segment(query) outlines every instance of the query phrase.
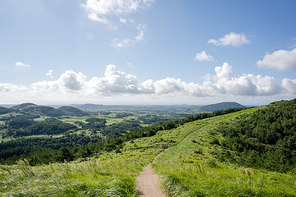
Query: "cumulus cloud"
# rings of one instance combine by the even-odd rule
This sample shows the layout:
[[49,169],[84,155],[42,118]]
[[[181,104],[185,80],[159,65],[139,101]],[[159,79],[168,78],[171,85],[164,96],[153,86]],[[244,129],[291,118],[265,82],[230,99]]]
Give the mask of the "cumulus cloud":
[[0,92],[15,92],[24,90],[28,89],[24,86],[21,86],[15,85],[11,83],[0,83]]
[[75,93],[83,89],[86,81],[87,77],[80,72],[78,73],[75,72],[70,70],[68,70],[64,73],[63,73],[57,81],[41,81],[31,84],[31,87],[35,90],[52,90],[50,91],[56,90],[60,90],[62,91],[71,93]]
[[284,90],[289,93],[296,94],[296,79],[291,79],[293,80],[285,78],[282,80],[282,84],[281,85]]
[[207,52],[203,51],[201,53],[197,53],[194,60],[199,60],[200,62],[205,61],[213,61],[214,60],[212,56],[205,53]]
[[30,65],[22,63],[23,62],[16,62],[16,64],[15,65],[19,67],[30,67]]
[[151,79],[139,83],[139,79],[134,75],[117,70],[115,65],[107,65],[104,76],[100,77],[94,77],[88,80],[86,76],[80,72],[76,72],[69,70],[65,71],[57,80],[49,81],[41,81],[31,84],[29,90],[24,86],[19,86],[8,83],[0,83],[0,92],[12,94],[13,93],[19,92],[19,96],[23,95],[27,95],[31,97],[40,97],[46,95],[53,97],[54,96],[63,98],[64,94],[69,99],[71,94],[75,98],[102,98],[107,97],[132,95],[135,97],[144,95],[162,98],[168,98],[171,96],[180,98],[197,97],[220,97],[233,95],[246,97],[251,96],[255,98],[278,95],[296,95],[296,79],[283,79],[281,84],[278,84],[274,77],[249,74],[244,74],[234,77],[231,76],[233,69],[226,61],[222,66],[215,67],[215,75],[208,74],[204,83],[185,82],[178,78],[169,77],[155,81]]
[[267,53],[266,54],[262,60],[257,61],[257,64],[259,68],[275,69],[279,71],[286,71],[295,70],[296,68],[296,48],[290,51],[284,50],[280,50],[276,51],[271,54]]
[[49,70],[47,74],[46,72],[46,76],[50,76],[48,77],[53,78],[52,74],[53,72],[53,70]]
[[87,78],[87,77],[80,72],[78,73],[73,72],[75,71],[68,70],[63,74],[62,74],[58,80],[59,87],[61,87],[67,91],[71,91],[69,92],[75,91],[73,92],[78,91],[82,89]]
[[[143,9],[150,5],[150,3],[154,1],[155,0],[87,0],[85,4],[81,3],[81,7],[86,10],[90,19],[95,21],[107,24],[108,23],[112,23],[106,17],[113,15],[120,16],[118,15],[124,14],[128,14],[140,10],[138,9]],[[122,22],[125,20],[121,21]]]
[[105,72],[104,77],[100,78],[96,77],[92,78],[87,84],[87,88],[88,87],[90,92],[93,93],[136,93],[137,91],[137,85],[139,81],[136,76],[130,74],[126,74],[125,72],[115,70],[116,66],[111,64],[106,67],[106,71]]
[[230,32],[232,33],[225,35],[224,37],[217,39],[219,40],[211,39],[207,42],[210,43],[211,43],[217,46],[221,45],[224,46],[228,45],[233,46],[241,46],[241,45],[250,43],[250,40],[247,39],[245,35],[241,34],[236,34],[238,33]]
[[273,77],[267,76],[263,77],[260,75],[254,76],[256,75],[250,74],[244,74],[240,76],[236,77],[230,77],[229,74],[233,72],[232,68],[229,64],[225,62],[222,67],[219,67],[219,66],[215,68],[216,74],[215,80],[218,81],[212,85],[216,86],[219,91],[219,93],[237,95],[255,95],[259,96],[274,95],[279,93],[282,91],[281,86],[277,84],[275,79]]

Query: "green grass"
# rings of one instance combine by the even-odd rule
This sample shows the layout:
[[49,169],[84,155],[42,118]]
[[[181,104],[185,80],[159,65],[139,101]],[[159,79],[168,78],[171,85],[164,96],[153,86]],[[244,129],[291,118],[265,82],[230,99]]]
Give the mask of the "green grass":
[[221,164],[213,157],[219,146],[210,144],[214,137],[221,140],[222,136],[215,132],[215,128],[219,126],[219,121],[229,121],[239,115],[246,113],[250,113],[257,109],[246,110],[226,115],[193,122],[186,125],[186,126],[194,124],[199,127],[188,135],[184,140],[161,155],[156,161],[154,167],[156,171],[161,177],[161,184],[164,190],[171,196],[295,196],[296,192],[296,176],[292,175],[269,172],[265,170],[247,168],[226,162]]

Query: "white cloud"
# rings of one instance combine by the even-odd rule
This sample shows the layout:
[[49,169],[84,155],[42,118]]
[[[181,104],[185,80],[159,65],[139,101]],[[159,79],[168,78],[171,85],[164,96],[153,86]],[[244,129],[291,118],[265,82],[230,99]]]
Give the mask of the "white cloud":
[[199,60],[200,62],[205,61],[213,61],[214,60],[212,56],[205,53],[207,52],[203,51],[201,53],[197,53],[194,60]]
[[56,90],[60,90],[64,92],[75,93],[76,93],[84,88],[84,87],[87,77],[80,72],[78,73],[75,72],[70,70],[68,70],[64,73],[63,73],[57,81],[41,81],[31,84],[31,88],[32,88],[35,90],[43,90],[41,91],[48,90],[52,91]]
[[138,36],[135,36],[134,40],[138,42],[142,41],[143,40],[145,31],[147,31],[147,25],[145,24],[141,24],[136,27],[136,28],[138,31]]
[[122,39],[118,38],[114,39],[113,40],[112,46],[121,47],[127,47],[132,43],[134,43],[142,41],[144,38],[144,34],[147,29],[147,25],[145,24],[141,24],[137,26],[136,27],[137,31],[138,29],[138,35],[136,36],[132,39]]
[[31,84],[31,88],[34,90],[39,91],[48,91],[46,90],[52,91],[59,90],[59,86],[57,81],[41,81]]
[[16,62],[16,64],[15,65],[19,67],[29,67],[31,66],[27,64],[27,65],[21,62]]
[[121,24],[126,24],[126,26],[128,21],[133,28],[137,29],[138,35],[133,38],[117,38],[112,40],[112,46],[121,47],[127,47],[132,43],[141,42],[144,38],[144,34],[147,30],[147,24],[140,24],[136,26],[134,25],[135,21],[130,18],[125,18],[121,17],[122,15],[126,16],[126,15],[148,7],[154,0],[87,0],[85,4],[83,2],[81,5],[82,8],[86,10],[88,14],[88,18],[95,21],[109,25],[109,27],[116,29],[120,26],[110,19],[110,18],[114,16],[118,17]]
[[67,91],[71,91],[70,92],[74,91],[74,92],[78,91],[82,89],[87,78],[87,77],[80,72],[78,73],[73,72],[75,71],[68,70],[63,74],[62,74],[58,80],[59,87],[61,87]]
[[275,79],[273,77],[249,74],[243,74],[240,76],[234,77],[230,77],[230,75],[233,71],[231,66],[226,62],[221,66],[217,66],[215,69],[216,75],[208,77],[202,84],[194,83],[187,83],[179,79],[168,77],[164,79],[154,81],[149,79],[139,84],[139,80],[136,76],[117,70],[115,65],[108,65],[103,78],[95,77],[87,81],[87,77],[81,73],[76,73],[73,71],[67,71],[56,81],[43,81],[32,84],[31,87],[36,90],[49,90],[53,91],[58,90],[63,92],[80,94],[85,96],[90,95],[102,94],[106,95],[123,94],[154,94],[158,95],[173,94],[177,94],[198,97],[226,95],[264,96],[280,94],[282,92],[286,92],[295,94],[296,79],[284,79],[281,85],[277,84]]
[[113,15],[120,16],[118,15],[124,14],[128,14],[136,11],[140,9],[143,9],[150,5],[150,3],[154,1],[155,0],[87,0],[85,4],[82,3],[80,6],[86,10],[90,19],[99,22],[107,24],[107,23],[111,23],[106,17]]
[[49,70],[47,74],[46,72],[46,76],[50,76],[48,77],[53,78],[52,74],[53,72],[53,70]]
[[237,34],[233,32],[230,32],[232,33],[225,35],[224,37],[217,39],[219,40],[211,39],[207,42],[210,43],[211,43],[217,46],[221,45],[225,46],[228,45],[235,46],[239,46],[241,45],[250,43],[250,40],[247,39],[245,35],[241,34]]
[[283,71],[296,70],[296,48],[290,51],[284,50],[280,50],[276,51],[271,54],[267,53],[266,54],[262,60],[257,61],[257,64],[259,68],[275,69],[281,71]]
[[127,21],[127,19],[121,18],[120,17],[120,22],[125,24]]
[[123,48],[123,47],[127,47],[132,40],[128,39],[122,39],[122,40],[118,38],[114,39],[113,40],[112,46]]
[[245,99],[250,97],[255,98],[264,98],[274,96],[280,96],[289,95],[292,97],[296,95],[296,79],[283,79],[281,84],[278,84],[274,77],[249,74],[244,74],[234,77],[230,76],[233,71],[232,66],[225,62],[222,66],[215,67],[215,75],[208,74],[205,81],[201,84],[192,82],[188,83],[178,79],[169,77],[154,81],[150,78],[140,84],[138,78],[134,75],[126,73],[122,71],[116,70],[116,66],[111,64],[107,66],[103,77],[94,77],[88,80],[86,76],[80,72],[76,72],[68,70],[64,73],[55,81],[41,81],[31,84],[29,90],[24,86],[20,86],[8,83],[0,83],[0,91],[4,97],[18,94],[18,98],[57,98],[89,99],[90,98],[96,99],[109,98],[115,98],[115,96],[128,97],[136,99],[137,97],[146,98],[151,97],[160,99],[179,98],[204,98],[202,97],[228,98],[232,96],[239,96]]
[[111,64],[106,67],[106,71],[105,72],[104,77],[100,78],[96,77],[92,78],[87,84],[88,89],[89,88],[88,92],[91,93],[116,93],[114,94],[121,93],[136,93],[137,91],[137,85],[139,81],[136,76],[130,74],[126,74],[125,72],[115,70],[116,66]]
[[28,89],[24,86],[20,86],[9,83],[0,83],[0,92],[13,92],[22,91]]
[[129,62],[126,62],[128,65],[128,67],[132,68],[136,68]]
[[282,84],[281,85],[284,90],[289,93],[295,94],[296,96],[296,79],[291,79],[293,80],[285,78],[282,80]]

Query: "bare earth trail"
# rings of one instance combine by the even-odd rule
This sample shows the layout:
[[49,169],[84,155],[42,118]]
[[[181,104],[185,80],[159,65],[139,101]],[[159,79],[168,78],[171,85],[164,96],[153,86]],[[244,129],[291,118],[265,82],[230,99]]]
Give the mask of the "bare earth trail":
[[[152,168],[150,163],[149,165],[145,166],[142,171],[137,178],[136,183],[137,181],[138,190],[140,193],[139,197],[166,197],[166,196],[162,191],[159,185],[157,173],[156,175],[155,172]],[[198,130],[195,129],[185,135],[182,140],[179,141],[176,145],[180,144],[182,141],[194,132]],[[164,152],[168,150],[170,148],[168,148],[158,154],[154,159],[152,163],[153,164],[154,164],[156,159]]]
[[[138,188],[139,193],[140,191],[140,197],[166,197],[166,196],[162,191],[159,185],[158,178],[151,166],[151,164],[150,164],[146,166],[145,166],[142,171],[137,178],[136,183],[137,181]],[[162,153],[168,149],[165,149],[165,150],[157,155],[154,159],[152,163],[155,163],[155,161],[159,156]]]

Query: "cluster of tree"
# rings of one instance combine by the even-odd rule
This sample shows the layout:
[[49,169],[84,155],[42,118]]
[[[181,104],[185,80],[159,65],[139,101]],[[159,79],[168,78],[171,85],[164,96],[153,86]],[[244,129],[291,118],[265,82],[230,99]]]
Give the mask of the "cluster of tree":
[[14,112],[14,110],[9,108],[1,107],[0,105],[0,115],[3,114]]
[[67,123],[65,123],[54,118],[46,119],[48,120],[38,122],[26,117],[16,117],[6,123],[8,128],[4,135],[6,136],[4,137],[19,137],[23,136],[40,135],[48,135],[59,134],[63,133],[72,129],[78,128],[74,125]]
[[101,133],[108,138],[116,137],[120,137],[124,135],[124,134],[135,130],[140,128],[141,126],[141,125],[134,123],[119,123],[108,126],[102,129],[101,128]]
[[116,118],[122,118],[134,115],[132,113],[120,112],[121,113],[117,113],[115,117]]
[[[89,144],[96,146],[101,139],[99,136],[89,136],[82,134],[76,135],[78,134],[70,134],[72,135],[67,135],[60,137],[55,138],[51,137],[47,138],[42,137],[40,138],[22,138],[6,142],[0,143],[0,152],[1,164],[15,164],[15,162],[21,158],[33,158],[41,157],[38,159],[44,161],[40,163],[46,163],[56,161],[61,161],[54,159],[53,155],[55,155],[57,150],[58,150],[62,147],[67,147],[72,150],[72,147],[77,147]],[[75,158],[79,158],[81,156],[78,154]],[[73,150],[73,154],[74,153],[78,152],[76,151]],[[64,158],[68,161],[68,158]]]
[[26,107],[20,109],[20,111],[24,113],[35,114],[44,116],[55,117],[59,117],[66,114],[62,111],[57,109],[55,109],[52,107],[44,106],[30,105]]
[[296,164],[296,99],[289,101],[285,101],[275,102],[249,115],[240,118],[230,123],[220,124],[218,131],[222,133],[225,139],[220,145],[225,149],[220,153],[218,154],[218,158],[222,161],[229,160],[244,166],[263,168],[276,171],[286,172],[295,168]]
[[139,128],[140,124],[124,123],[112,125],[101,130],[102,134],[109,137],[108,139],[104,140],[96,136],[88,137],[90,136],[72,134],[59,138],[33,138],[13,140],[4,143],[0,143],[0,152],[1,164],[14,164],[18,159],[26,158],[30,161],[31,165],[44,164],[51,162],[63,162],[64,160],[71,161],[75,159],[88,157],[101,151],[110,151],[114,150],[119,153],[122,147],[124,142],[138,138],[152,136],[161,130],[167,130],[175,128],[185,123],[220,115],[242,110],[237,108],[232,108],[230,109],[217,111],[212,113],[203,113],[177,120],[169,121],[163,124]]
[[88,122],[86,123],[80,121],[76,121],[73,123],[77,124],[83,128],[81,129],[83,129],[87,130],[86,129],[94,131],[94,132],[101,129],[102,128],[106,126],[106,121],[105,119],[93,118],[89,118],[84,121]]
[[63,106],[59,108],[58,109],[58,110],[63,111],[66,115],[73,116],[81,117],[83,116],[87,116],[90,114],[86,112],[74,107],[68,106]]

